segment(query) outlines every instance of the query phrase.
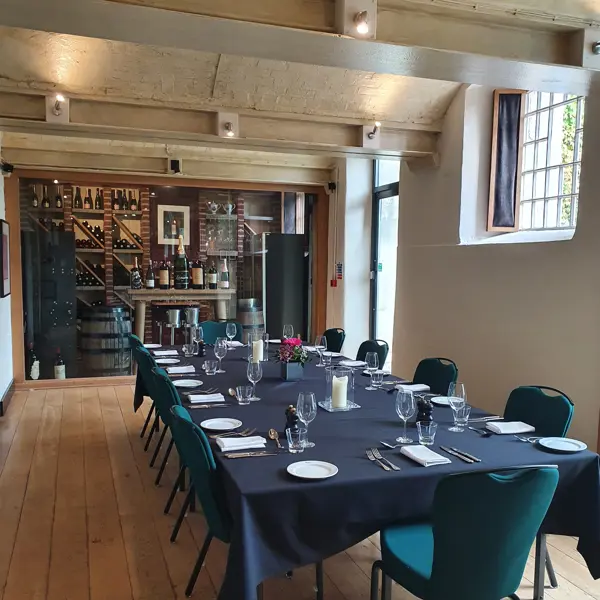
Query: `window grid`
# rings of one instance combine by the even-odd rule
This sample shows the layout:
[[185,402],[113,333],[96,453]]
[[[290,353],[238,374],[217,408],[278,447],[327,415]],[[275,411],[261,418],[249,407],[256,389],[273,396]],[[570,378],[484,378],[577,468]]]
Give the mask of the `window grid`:
[[[526,103],[521,183],[521,198],[520,207],[521,215],[520,228],[528,230],[569,229],[576,227],[576,222],[578,201],[584,114],[584,97],[572,95],[529,92],[526,97]],[[573,127],[572,136],[573,149],[565,145],[565,137],[569,134],[565,130],[565,113],[572,105],[574,109],[574,120],[568,126]]]

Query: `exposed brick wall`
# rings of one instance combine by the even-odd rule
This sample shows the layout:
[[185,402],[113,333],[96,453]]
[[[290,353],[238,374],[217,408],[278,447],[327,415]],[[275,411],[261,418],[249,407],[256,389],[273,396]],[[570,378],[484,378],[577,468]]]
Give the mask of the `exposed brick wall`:
[[121,300],[114,295],[114,271],[113,273],[114,264],[112,250],[112,218],[111,191],[111,187],[104,187],[102,190],[104,214],[103,222],[105,242],[105,250],[104,257],[105,267],[106,305],[112,305],[121,304]]
[[69,184],[63,185],[63,203],[64,217],[65,231],[69,232],[73,232],[72,209],[73,187]]

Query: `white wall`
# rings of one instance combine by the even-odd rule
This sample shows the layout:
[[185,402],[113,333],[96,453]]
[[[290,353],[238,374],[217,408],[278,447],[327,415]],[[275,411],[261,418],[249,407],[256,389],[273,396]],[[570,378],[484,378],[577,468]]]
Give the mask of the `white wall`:
[[[13,378],[12,349],[11,322],[10,305],[10,296],[0,299],[0,399],[8,388]],[[4,179],[0,175],[0,218],[5,220]],[[19,232],[11,231],[11,236],[18,235]]]
[[[529,244],[457,245],[458,219],[461,209],[461,193],[485,179],[486,161],[470,155],[478,151],[476,147],[462,151],[462,137],[457,126],[461,119],[480,119],[481,126],[489,115],[472,110],[467,93],[459,94],[451,107],[442,135],[440,167],[415,171],[403,166],[400,181],[401,211],[399,233],[399,256],[396,321],[394,345],[394,372],[410,374],[420,359],[427,356],[449,356],[457,362],[461,380],[465,381],[471,404],[501,412],[511,388],[526,384],[550,385],[564,390],[575,403],[575,415],[570,434],[596,447],[600,401],[600,281],[598,263],[600,252],[600,204],[596,200],[596,191],[600,186],[600,174],[595,158],[600,151],[600,88],[595,88],[588,99],[578,225],[577,231],[572,241]],[[471,167],[457,164],[457,156],[473,160]]]

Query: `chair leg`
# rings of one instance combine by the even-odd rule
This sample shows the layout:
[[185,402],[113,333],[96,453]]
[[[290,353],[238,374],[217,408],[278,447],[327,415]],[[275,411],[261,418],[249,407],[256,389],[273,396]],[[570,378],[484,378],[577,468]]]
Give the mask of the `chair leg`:
[[191,495],[195,492],[191,489],[185,499],[180,512],[177,519],[172,533],[170,539],[171,543],[175,542],[180,528],[185,517],[186,512],[188,507],[191,500]]
[[534,582],[533,580],[534,587],[533,600],[544,600],[545,566],[547,553],[546,544],[546,536],[542,533],[538,533],[536,537],[536,543],[534,567]]
[[316,600],[324,600],[324,588],[323,565],[323,561],[318,561],[315,566],[316,576]]
[[168,427],[164,426],[160,436],[152,457],[149,464],[150,467],[154,467],[156,461],[166,434]]
[[191,596],[196,582],[205,559],[213,537],[212,533],[209,532],[206,537],[203,545],[199,553],[198,558],[195,565],[186,588],[185,592],[186,598]]
[[261,582],[257,587],[257,600],[263,600],[264,596],[264,594],[263,583]]
[[159,424],[158,426],[159,417],[158,413],[156,413],[154,421],[148,437],[145,444],[144,449],[144,451],[147,451],[149,447],[154,434],[158,430]]
[[547,551],[546,556],[546,564],[545,564],[549,579],[550,583],[550,589],[554,589],[558,588],[558,583],[557,579],[549,553]]
[[372,566],[371,577],[371,585],[370,600],[377,600],[379,585],[379,574],[382,570],[382,561],[375,561]]
[[511,594],[508,598],[511,600],[520,600],[520,597],[516,594]]
[[168,445],[163,458],[160,468],[155,481],[155,485],[157,486],[159,485],[170,454],[172,450],[174,444],[174,440],[172,437]]
[[171,507],[176,495],[180,485],[180,480],[185,477],[185,468],[183,465],[180,469],[179,473],[164,509],[164,514],[169,514]]
[[382,570],[382,600],[392,600],[392,579],[384,573],[386,572]]
[[151,407],[145,420],[144,424],[140,433],[140,438],[144,438],[147,429],[150,422],[155,409],[155,404],[153,400]]

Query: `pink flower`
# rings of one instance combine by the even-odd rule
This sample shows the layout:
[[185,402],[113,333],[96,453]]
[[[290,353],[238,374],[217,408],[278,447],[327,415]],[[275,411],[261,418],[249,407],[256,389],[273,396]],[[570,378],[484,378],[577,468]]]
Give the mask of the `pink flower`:
[[299,338],[288,338],[283,340],[284,345],[295,346],[301,346],[303,341]]

